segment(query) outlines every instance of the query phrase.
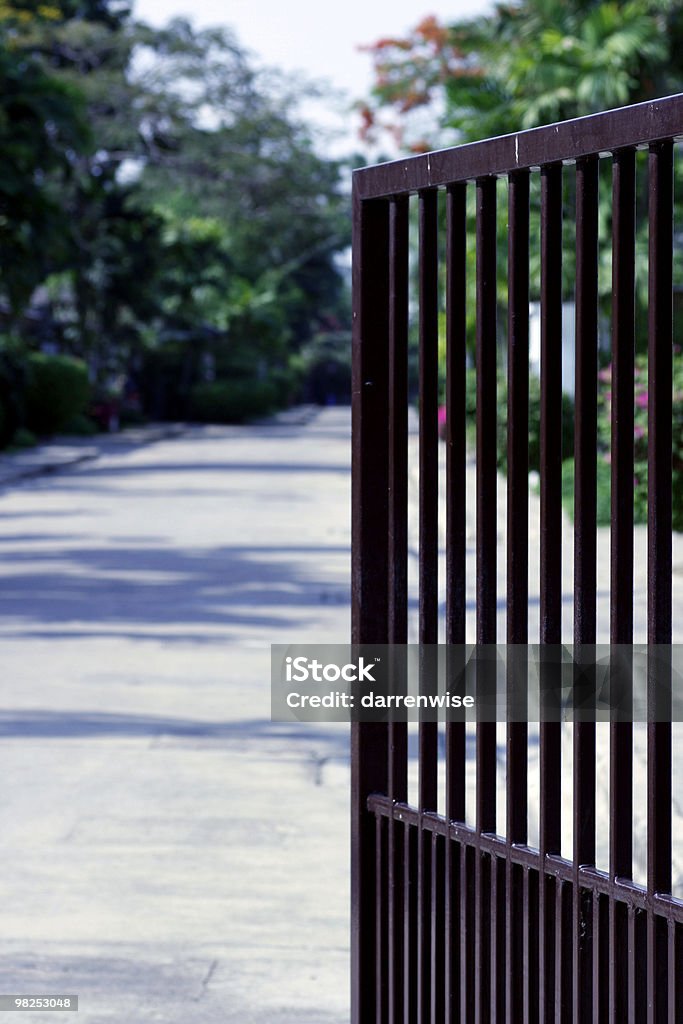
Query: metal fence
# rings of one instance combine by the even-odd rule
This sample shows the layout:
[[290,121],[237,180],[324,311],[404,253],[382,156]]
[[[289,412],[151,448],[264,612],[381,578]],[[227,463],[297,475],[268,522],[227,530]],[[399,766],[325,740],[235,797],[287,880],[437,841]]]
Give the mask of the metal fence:
[[[634,290],[638,268],[636,218],[640,209],[646,225],[648,374],[648,644],[672,643],[672,314],[674,149],[683,132],[683,95],[361,170],[354,174],[353,641],[404,644],[408,638],[408,422],[411,250],[416,248],[419,350],[419,534],[417,638],[423,644],[465,642],[466,374],[468,346],[476,352],[476,642],[496,643],[497,601],[505,601],[507,643],[596,642],[596,406],[600,309],[599,238],[611,223],[611,357],[612,365],[610,642],[628,644],[633,638]],[[647,885],[633,882],[633,728],[616,722],[610,728],[609,870],[596,868],[596,725],[573,725],[572,855],[561,856],[562,808],[567,799],[561,761],[560,724],[539,725],[538,849],[529,844],[528,724],[506,724],[506,826],[497,832],[497,724],[476,725],[476,821],[466,822],[465,785],[468,737],[465,724],[424,722],[418,726],[419,792],[409,803],[407,724],[358,724],[352,726],[352,999],[354,1024],[452,1022],[634,1022],[683,1023],[683,904],[672,896],[672,731],[666,722],[647,725]],[[572,637],[562,636],[561,355],[562,307],[569,261],[575,307],[575,491]],[[540,441],[540,636],[528,637],[528,435],[530,252],[535,246],[541,321]],[[507,318],[507,590],[497,588],[497,368],[501,309]],[[445,332],[447,429],[446,568],[439,579],[438,332]],[[507,271],[501,276],[500,205],[501,179],[507,186]],[[437,784],[445,760],[446,813],[438,813]],[[605,221],[605,165],[611,165],[611,190]],[[440,633],[439,607],[445,600],[445,626]],[[467,296],[476,292],[475,309],[468,315]]]

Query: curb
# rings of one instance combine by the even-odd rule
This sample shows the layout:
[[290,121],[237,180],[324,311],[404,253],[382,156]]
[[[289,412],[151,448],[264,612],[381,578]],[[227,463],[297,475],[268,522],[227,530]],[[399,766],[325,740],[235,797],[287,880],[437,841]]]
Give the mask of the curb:
[[[74,467],[94,460],[123,448],[139,448],[161,441],[182,437],[198,424],[172,423],[167,425],[151,425],[144,427],[131,427],[116,433],[99,435],[96,441],[90,438],[82,440],[80,446],[78,438],[57,436],[51,441],[24,452],[0,455],[0,490],[11,484],[41,477]],[[321,407],[309,404],[290,408],[263,419],[252,422],[251,426],[304,427],[319,415]]]
[[167,427],[131,428],[112,435],[104,434],[94,445],[91,438],[79,448],[77,438],[56,438],[52,441],[21,453],[0,456],[0,489],[10,484],[37,478],[93,461],[121,447],[142,447],[160,441],[182,436],[189,429],[187,424],[171,424]]

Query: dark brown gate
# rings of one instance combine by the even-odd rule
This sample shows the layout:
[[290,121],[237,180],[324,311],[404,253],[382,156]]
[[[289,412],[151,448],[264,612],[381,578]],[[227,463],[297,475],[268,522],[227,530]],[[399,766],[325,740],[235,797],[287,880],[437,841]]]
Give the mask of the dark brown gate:
[[[633,518],[635,283],[640,261],[646,259],[649,415],[647,635],[639,641],[669,646],[672,640],[672,396],[673,190],[675,141],[683,135],[683,95],[361,170],[354,175],[353,642],[404,643],[408,640],[408,365],[410,252],[417,249],[419,360],[419,605],[414,639],[425,644],[466,640],[466,369],[468,330],[473,329],[476,369],[476,643],[596,643],[596,499],[600,233],[610,222],[612,242],[610,343],[612,367],[610,643],[633,642],[634,544]],[[683,903],[672,894],[672,728],[664,722],[647,725],[647,883],[633,882],[633,726],[615,722],[610,729],[609,871],[596,869],[596,727],[588,722],[574,724],[571,793],[563,781],[559,723],[539,726],[538,849],[528,844],[528,725],[506,724],[506,826],[496,828],[496,723],[475,726],[476,816],[466,823],[467,727],[426,722],[418,725],[419,782],[415,799],[408,800],[408,725],[353,724],[352,956],[354,1024],[585,1022],[683,1024]],[[575,310],[575,491],[572,636],[562,635],[561,364],[563,272],[571,261]],[[528,436],[530,248],[540,256],[541,383],[540,526],[540,636],[528,637]],[[497,309],[507,311],[507,594],[497,588]],[[447,359],[446,571],[439,576],[438,338],[445,328]],[[563,799],[573,814],[573,855],[560,855]],[[507,186],[507,272],[499,239],[501,179]],[[438,813],[438,771],[445,771],[446,813]],[[507,635],[496,636],[497,605],[504,600]],[[605,221],[605,165],[611,165],[611,202]],[[468,252],[476,248],[475,286],[467,284]],[[645,222],[645,250],[637,249],[639,211]],[[530,193],[541,214],[530,226]],[[467,294],[477,293],[468,327]],[[441,634],[439,605],[445,601],[445,625]],[[445,295],[445,321],[439,314],[442,291]]]

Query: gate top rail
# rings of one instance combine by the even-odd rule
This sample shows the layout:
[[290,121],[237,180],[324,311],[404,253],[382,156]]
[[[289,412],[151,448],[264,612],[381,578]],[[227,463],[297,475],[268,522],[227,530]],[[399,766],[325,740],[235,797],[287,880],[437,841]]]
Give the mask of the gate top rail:
[[409,193],[421,190],[510,173],[556,163],[567,163],[598,154],[609,154],[621,149],[646,146],[658,141],[683,138],[683,93],[672,96],[489,139],[358,169],[353,174],[354,189],[359,199],[365,200]]

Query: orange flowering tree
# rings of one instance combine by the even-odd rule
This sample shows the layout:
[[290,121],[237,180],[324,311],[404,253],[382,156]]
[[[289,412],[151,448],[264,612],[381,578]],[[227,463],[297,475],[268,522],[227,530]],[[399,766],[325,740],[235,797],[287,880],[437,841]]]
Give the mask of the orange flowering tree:
[[423,18],[405,38],[383,38],[364,48],[373,60],[374,82],[371,97],[360,106],[362,138],[373,140],[388,130],[402,149],[414,152],[505,133],[675,92],[683,87],[683,6],[676,0],[519,0],[495,5],[491,12],[473,19],[444,24],[433,16]]

